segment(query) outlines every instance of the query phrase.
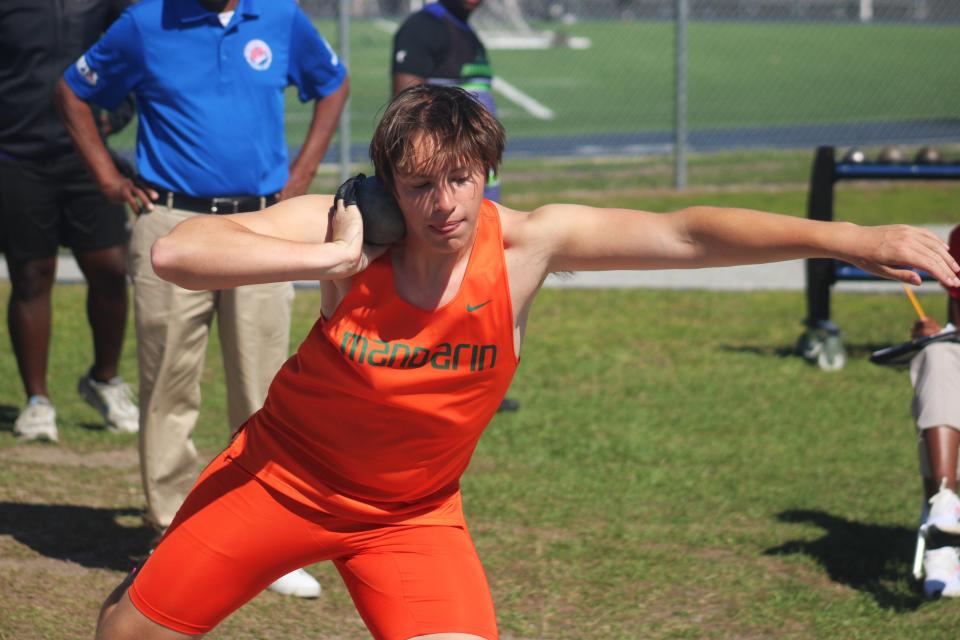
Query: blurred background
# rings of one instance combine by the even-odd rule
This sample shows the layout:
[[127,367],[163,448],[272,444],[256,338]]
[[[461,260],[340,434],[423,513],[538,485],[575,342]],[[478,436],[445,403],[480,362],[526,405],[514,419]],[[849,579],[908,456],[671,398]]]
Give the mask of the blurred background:
[[[839,148],[902,145],[910,158],[919,146],[960,143],[960,1],[944,0],[487,0],[472,19],[488,49],[495,75],[499,115],[508,132],[507,163],[526,158],[644,158],[663,166],[658,184],[677,186],[677,124],[691,153],[768,149],[805,149],[828,143]],[[366,163],[366,145],[378,116],[388,99],[391,37],[402,19],[423,4],[418,0],[300,0],[327,39],[348,58],[352,87],[349,114],[350,160],[355,163]],[[288,134],[292,143],[301,140],[310,113],[289,93]],[[113,142],[117,148],[133,147],[133,126]],[[325,163],[337,163],[342,155],[334,143]],[[685,73],[685,86],[678,95],[678,67]],[[685,7],[689,20],[679,23],[676,15]],[[695,166],[691,167],[691,180],[697,182]],[[507,171],[504,192],[510,193]]]

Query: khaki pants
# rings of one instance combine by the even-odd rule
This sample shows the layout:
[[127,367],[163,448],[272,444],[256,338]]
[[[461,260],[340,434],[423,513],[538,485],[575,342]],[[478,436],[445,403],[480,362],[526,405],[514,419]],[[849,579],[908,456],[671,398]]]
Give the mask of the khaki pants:
[[217,318],[227,389],[229,429],[236,429],[264,403],[268,386],[288,355],[293,283],[254,285],[218,291],[189,291],[156,277],[150,261],[150,250],[155,240],[169,232],[178,222],[199,214],[160,206],[137,220],[131,239],[130,270],[133,281],[139,369],[140,432],[139,443],[142,480],[147,504],[146,518],[156,527],[168,526],[197,476],[201,461],[191,437],[200,410],[200,384],[211,321]]
[[923,476],[928,477],[932,476],[931,468],[922,436],[922,431],[933,427],[948,427],[960,430],[960,343],[945,341],[928,345],[913,358],[910,367],[910,375],[914,390],[912,410],[918,432],[918,445],[920,456],[920,469]]

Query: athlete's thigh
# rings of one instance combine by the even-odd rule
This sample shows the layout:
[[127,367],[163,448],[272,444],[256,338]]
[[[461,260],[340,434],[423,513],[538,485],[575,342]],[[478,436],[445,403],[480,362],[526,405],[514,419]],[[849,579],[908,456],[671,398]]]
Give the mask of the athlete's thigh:
[[495,613],[486,577],[469,535],[464,528],[450,526],[404,526],[383,528],[374,538],[365,541],[354,554],[336,559],[335,563],[347,585],[357,609],[375,638],[386,640],[398,640],[439,633],[469,634],[490,639],[497,638]]
[[204,470],[162,540],[138,573],[128,592],[133,605],[152,621],[185,634],[205,633],[279,577],[292,570],[313,562],[320,549],[304,518],[281,503],[276,496],[230,458],[236,442]]

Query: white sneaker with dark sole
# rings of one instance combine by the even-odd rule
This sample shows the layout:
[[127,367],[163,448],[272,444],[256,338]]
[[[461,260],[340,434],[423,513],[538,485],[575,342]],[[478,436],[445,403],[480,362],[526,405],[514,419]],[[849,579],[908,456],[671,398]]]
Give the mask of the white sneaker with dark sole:
[[267,589],[280,594],[303,598],[318,598],[321,592],[321,587],[318,581],[302,568],[291,572],[274,581]]
[[960,597],[960,558],[955,547],[943,547],[942,548],[926,551],[923,558],[924,576],[923,587],[925,595],[932,599],[942,597]]
[[133,393],[129,386],[121,378],[116,377],[105,383],[94,380],[88,374],[78,380],[77,391],[85,401],[99,412],[105,421],[108,430],[119,433],[137,433],[139,429],[139,410],[133,400]]
[[27,405],[18,416],[14,423],[13,434],[23,441],[41,441],[58,442],[58,430],[56,422],[56,411],[49,399],[42,396],[32,396]]

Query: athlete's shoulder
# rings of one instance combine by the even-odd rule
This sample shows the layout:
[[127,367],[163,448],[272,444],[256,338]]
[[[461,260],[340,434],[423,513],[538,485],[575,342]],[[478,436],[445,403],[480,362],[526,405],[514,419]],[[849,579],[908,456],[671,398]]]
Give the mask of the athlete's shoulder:
[[517,247],[528,243],[535,233],[536,223],[531,218],[530,212],[513,209],[498,203],[490,201],[500,222],[505,247]]

